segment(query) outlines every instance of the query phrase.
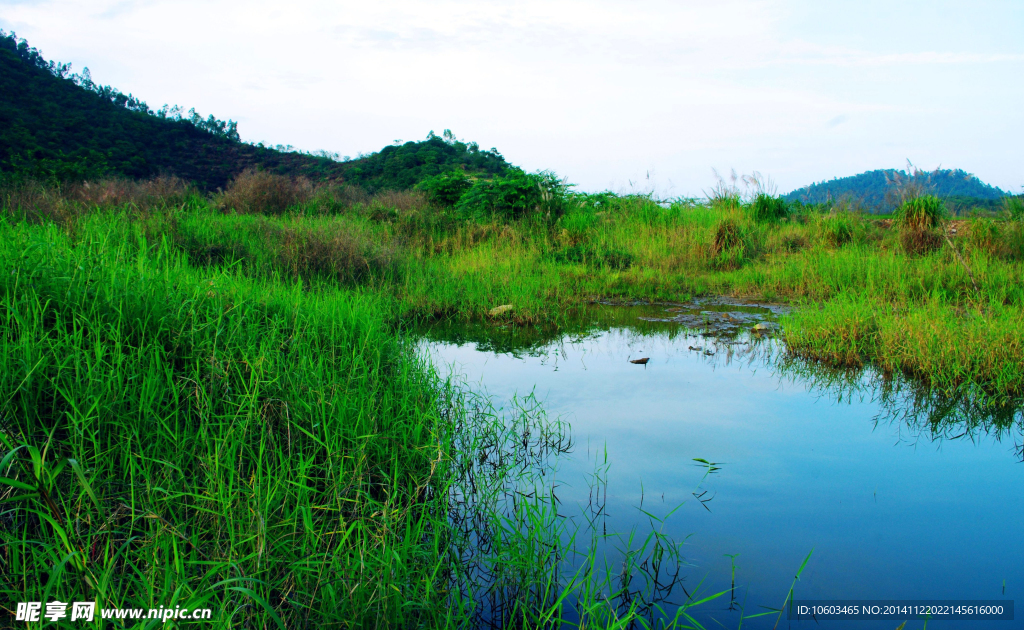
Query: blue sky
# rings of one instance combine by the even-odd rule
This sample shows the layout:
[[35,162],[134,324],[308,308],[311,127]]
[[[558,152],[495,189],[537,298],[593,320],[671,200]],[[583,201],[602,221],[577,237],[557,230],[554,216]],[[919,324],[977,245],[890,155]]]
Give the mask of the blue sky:
[[154,108],[169,102],[238,121],[243,139],[356,156],[399,140],[416,140],[449,127],[459,137],[499,149],[509,160],[528,169],[551,169],[587,190],[653,190],[664,196],[699,195],[715,183],[713,171],[768,174],[783,192],[816,181],[877,168],[903,167],[908,159],[920,168],[962,168],[1001,188],[1019,193],[1024,182],[1024,1],[923,2],[735,1],[562,1],[490,2],[483,0],[340,2],[297,0],[289,3],[174,0],[0,1],[0,28],[18,33],[53,59],[89,67],[95,80],[141,97]]

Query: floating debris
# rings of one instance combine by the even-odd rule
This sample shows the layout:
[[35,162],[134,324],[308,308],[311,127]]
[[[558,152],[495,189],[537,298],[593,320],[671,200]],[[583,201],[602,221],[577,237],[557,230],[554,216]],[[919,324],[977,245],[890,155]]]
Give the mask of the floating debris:
[[507,304],[492,308],[488,314],[493,317],[501,315],[508,311],[512,310],[514,308],[512,304]]

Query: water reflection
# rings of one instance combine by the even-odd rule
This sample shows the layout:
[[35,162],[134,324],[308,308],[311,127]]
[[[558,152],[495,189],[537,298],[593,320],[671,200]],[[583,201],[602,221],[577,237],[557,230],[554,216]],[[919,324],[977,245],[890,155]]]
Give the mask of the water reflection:
[[[536,357],[557,367],[558,360],[567,361],[567,349],[595,340],[614,330],[626,330],[634,340],[650,339],[662,343],[691,338],[695,330],[679,324],[697,325],[701,340],[698,345],[687,345],[687,349],[704,355],[706,364],[711,368],[738,365],[767,367],[781,382],[797,383],[836,403],[855,401],[875,403],[880,409],[873,421],[906,430],[905,441],[964,439],[970,441],[985,437],[1013,443],[1018,460],[1024,461],[1024,399],[994,405],[989,397],[960,392],[950,395],[936,391],[912,377],[884,372],[871,368],[836,368],[817,361],[808,361],[787,352],[784,345],[769,334],[761,335],[749,332],[753,324],[764,321],[774,328],[782,308],[768,305],[747,306],[735,302],[724,304],[698,304],[687,308],[674,304],[639,304],[626,307],[597,305],[568,327],[523,327],[476,322],[471,324],[443,322],[416,331],[434,341],[461,346],[472,344],[477,351],[516,358]],[[708,312],[731,317],[720,327],[699,326],[696,317],[706,317]],[[742,321],[735,317],[740,314],[747,315]]]
[[[696,591],[732,593],[705,613],[705,625],[736,627],[740,609],[747,615],[782,604],[796,569],[813,548],[814,552],[796,589],[801,599],[1008,598],[1024,594],[1024,556],[1021,457],[1021,408],[992,407],[967,398],[950,399],[928,391],[910,380],[869,371],[838,371],[794,359],[772,337],[743,332],[700,337],[663,316],[669,307],[599,308],[580,327],[549,331],[492,326],[433,328],[424,349],[437,365],[448,367],[500,404],[532,392],[550,415],[568,421],[575,448],[560,459],[550,478],[557,487],[558,514],[603,535],[618,533],[609,567],[628,560],[629,533],[642,540],[649,531],[686,544],[680,550],[683,595]],[[773,627],[774,617],[745,621],[744,628]],[[898,622],[852,626],[892,630]],[[628,359],[644,356],[652,360],[645,366],[629,364]],[[584,538],[579,545],[582,554],[592,542]]]

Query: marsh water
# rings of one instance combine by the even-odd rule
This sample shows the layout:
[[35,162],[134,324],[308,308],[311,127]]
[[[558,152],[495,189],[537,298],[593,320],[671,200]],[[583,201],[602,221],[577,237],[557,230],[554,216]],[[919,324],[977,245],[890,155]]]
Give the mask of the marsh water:
[[[965,401],[939,399],[913,385],[870,372],[833,372],[787,358],[783,345],[771,337],[779,310],[765,305],[595,306],[592,323],[569,333],[547,335],[492,325],[429,328],[421,347],[440,371],[458,375],[501,407],[532,393],[549,416],[567,422],[573,445],[552,468],[560,514],[593,513],[597,492],[601,531],[643,534],[653,527],[683,542],[685,592],[730,592],[698,609],[697,617],[710,627],[736,627],[741,607],[747,616],[781,606],[803,561],[811,555],[795,587],[795,599],[934,599],[1021,600],[1024,595],[1024,488],[1020,414],[1012,410],[987,410]],[[932,623],[928,627],[1008,628],[1022,626],[1021,621]],[[826,622],[824,627],[895,628],[900,622]],[[777,618],[773,616],[743,620],[743,628],[774,628]],[[788,621],[784,617],[777,627],[813,627],[815,623]],[[768,334],[750,333],[753,322],[767,321]],[[648,357],[644,365],[629,361]]]

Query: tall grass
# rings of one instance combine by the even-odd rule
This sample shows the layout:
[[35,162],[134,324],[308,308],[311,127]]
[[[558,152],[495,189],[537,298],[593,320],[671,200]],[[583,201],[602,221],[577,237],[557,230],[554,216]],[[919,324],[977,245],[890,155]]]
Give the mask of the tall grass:
[[118,218],[98,216],[86,222],[77,244],[53,226],[35,230],[0,222],[4,321],[0,327],[3,463],[7,503],[0,568],[8,601],[95,598],[108,607],[206,606],[220,609],[222,626],[370,623],[386,618],[399,625],[437,613],[428,603],[439,597],[436,581],[408,579],[439,559],[429,537],[445,506],[427,498],[443,466],[444,432],[438,387],[401,348],[385,325],[376,298],[336,292],[314,296],[289,283],[253,281],[230,271],[193,269],[165,242],[151,245],[137,228],[109,229]]
[[[561,627],[566,610],[588,627],[625,627],[652,616],[655,604],[676,593],[646,582],[646,561],[679,563],[670,541],[655,537],[629,547],[632,578],[625,587],[586,542],[574,556],[576,534],[556,512],[550,488],[538,473],[566,444],[565,430],[527,402],[514,415],[499,414],[455,384],[438,380],[394,330],[397,302],[383,291],[350,291],[323,282],[312,288],[288,276],[238,264],[196,266],[169,233],[188,230],[188,215],[174,222],[119,213],[83,214],[73,228],[0,219],[0,511],[0,591],[7,601],[98,601],[101,608],[213,607],[216,627],[469,627],[494,623],[523,627]],[[236,227],[255,218],[209,215]]]
[[[1024,395],[1024,298],[1021,224],[976,220],[945,247],[910,253],[897,230],[853,212],[802,211],[762,222],[734,186],[723,183],[710,201],[661,204],[646,196],[584,195],[564,197],[562,212],[469,218],[414,193],[359,194],[342,186],[322,186],[281,206],[235,213],[181,185],[156,195],[157,184],[92,184],[86,190],[27,188],[4,192],[0,230],[0,478],[0,588],[9,601],[95,598],[110,607],[209,606],[223,610],[222,627],[395,627],[487,624],[557,627],[569,605],[592,627],[629,625],[651,610],[656,592],[634,599],[602,564],[583,534],[562,529],[545,489],[528,490],[545,458],[561,444],[560,432],[528,407],[504,418],[435,377],[400,338],[401,327],[422,319],[470,320],[481,326],[558,325],[574,320],[593,299],[678,301],[709,292],[787,300],[800,307],[785,321],[784,338],[792,352],[836,365],[874,364],[884,373],[905,372],[934,392],[980,394],[987,405]],[[650,539],[632,552],[636,568],[653,555],[671,557],[669,541]],[[907,229],[937,230],[933,223],[907,219]],[[586,561],[569,563],[569,550],[578,542]],[[488,312],[507,303],[514,307],[498,319]],[[509,502],[521,489],[536,500]]]

